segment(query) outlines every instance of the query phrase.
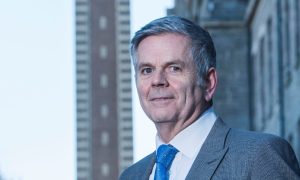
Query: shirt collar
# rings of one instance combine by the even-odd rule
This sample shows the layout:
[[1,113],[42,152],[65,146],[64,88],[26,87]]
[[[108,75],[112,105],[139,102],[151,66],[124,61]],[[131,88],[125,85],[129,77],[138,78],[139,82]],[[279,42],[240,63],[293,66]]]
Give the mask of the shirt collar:
[[[172,139],[169,143],[170,144],[179,150],[181,153],[189,158],[194,158],[197,154],[201,148],[213,125],[217,118],[216,113],[215,115],[214,111],[212,107],[208,109],[195,121],[195,122],[183,130]],[[156,150],[160,145],[165,144],[161,139],[157,133],[156,138]]]

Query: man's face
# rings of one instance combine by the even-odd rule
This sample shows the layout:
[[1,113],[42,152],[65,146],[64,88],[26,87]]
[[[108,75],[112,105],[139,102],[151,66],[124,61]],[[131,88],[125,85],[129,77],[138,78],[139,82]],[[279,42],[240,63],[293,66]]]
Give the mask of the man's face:
[[189,119],[193,118],[197,118],[201,110],[202,104],[204,101],[202,91],[197,83],[196,68],[189,54],[189,40],[184,36],[172,33],[150,36],[142,40],[139,45],[137,51],[137,58],[136,79],[137,89],[141,105],[143,109],[148,116],[156,125],[159,123],[175,123],[179,122],[183,123]]

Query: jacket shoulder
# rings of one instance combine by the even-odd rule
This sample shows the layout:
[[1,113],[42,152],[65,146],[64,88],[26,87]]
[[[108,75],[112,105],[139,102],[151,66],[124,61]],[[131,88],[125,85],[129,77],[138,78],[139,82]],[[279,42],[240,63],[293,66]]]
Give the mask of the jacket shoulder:
[[231,129],[230,133],[228,135],[228,143],[231,144],[236,144],[234,145],[240,144],[246,147],[250,146],[252,148],[256,149],[255,147],[259,148],[262,146],[269,146],[274,148],[279,147],[283,147],[287,146],[290,147],[289,143],[284,139],[281,137],[274,135],[265,133],[250,131],[235,129]]
[[257,132],[239,130],[235,129],[231,129],[227,139],[227,144],[231,150],[231,152],[237,156],[236,160],[241,159],[245,160],[244,165],[247,161],[250,169],[251,167],[252,177],[268,177],[269,173],[272,172],[271,174],[275,177],[294,179],[294,177],[298,177],[300,174],[299,165],[297,159],[293,150],[289,143],[281,137],[275,135]]

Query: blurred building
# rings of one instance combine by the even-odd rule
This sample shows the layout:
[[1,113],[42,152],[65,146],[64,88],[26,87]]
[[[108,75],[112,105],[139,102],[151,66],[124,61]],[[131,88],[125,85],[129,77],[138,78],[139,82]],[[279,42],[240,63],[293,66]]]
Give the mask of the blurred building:
[[279,135],[290,141],[296,152],[299,160],[300,158],[300,71],[300,0],[250,0],[247,12],[246,21],[250,36],[250,45],[249,49],[250,53],[249,61],[251,62],[252,70],[252,99],[253,103],[252,108],[252,120],[254,130],[262,131]]
[[118,179],[119,174],[133,162],[132,119],[131,74],[131,69],[130,58],[128,49],[130,36],[130,4],[129,0],[75,0],[76,14],[76,94],[77,114],[76,118],[77,124],[77,180],[105,180]]
[[176,14],[187,18],[199,24],[210,32],[215,43],[217,54],[217,65],[219,81],[218,89],[214,101],[215,108],[218,114],[222,116],[230,126],[276,134],[290,141],[300,160],[300,57],[300,0],[225,0],[175,0],[175,7],[168,10],[168,14]]

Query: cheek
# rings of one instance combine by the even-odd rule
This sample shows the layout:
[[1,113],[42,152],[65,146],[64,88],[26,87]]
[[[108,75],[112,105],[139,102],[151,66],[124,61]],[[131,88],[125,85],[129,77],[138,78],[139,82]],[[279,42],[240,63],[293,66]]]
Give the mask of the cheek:
[[197,87],[195,87],[189,83],[184,83],[186,84],[182,84],[182,86],[179,86],[175,89],[177,89],[177,92],[179,96],[180,102],[185,104],[190,103],[191,103],[197,99],[199,98],[198,95],[200,93],[196,92],[198,91]]
[[148,91],[146,87],[143,85],[139,83],[138,85],[137,83],[137,92],[140,99],[144,99],[146,96]]
[[177,84],[176,82],[174,86],[173,86],[176,91],[176,92],[180,98],[184,98],[184,99],[188,96],[189,96],[191,92],[191,88],[189,87],[188,83],[184,82],[178,82]]

